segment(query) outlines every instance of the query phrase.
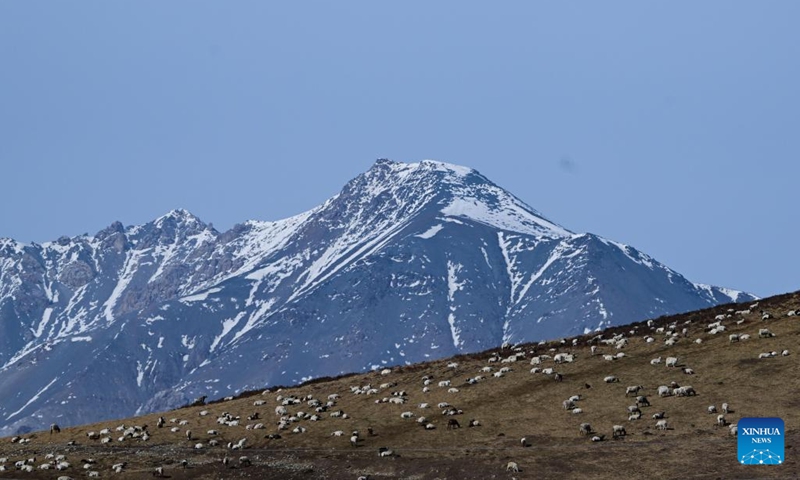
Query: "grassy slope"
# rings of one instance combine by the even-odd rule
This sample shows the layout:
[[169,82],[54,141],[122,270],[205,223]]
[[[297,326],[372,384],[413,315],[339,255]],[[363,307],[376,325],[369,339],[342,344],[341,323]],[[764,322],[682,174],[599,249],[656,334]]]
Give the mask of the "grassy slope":
[[[189,426],[176,433],[155,427],[158,414],[66,429],[59,435],[36,432],[27,446],[0,440],[0,457],[9,457],[10,472],[0,472],[0,478],[54,478],[65,473],[75,478],[87,477],[79,459],[91,457],[97,459],[101,478],[142,478],[162,464],[170,478],[353,478],[366,474],[374,478],[676,478],[797,478],[798,464],[796,451],[800,435],[796,414],[800,405],[799,345],[800,317],[784,317],[789,309],[800,309],[800,292],[762,300],[758,309],[768,310],[778,318],[761,322],[758,312],[725,320],[727,331],[714,336],[704,332],[706,325],[731,305],[656,320],[652,329],[643,323],[607,330],[604,335],[637,329],[623,350],[600,344],[597,355],[591,357],[587,343],[590,336],[581,337],[578,347],[553,343],[545,346],[523,345],[525,352],[548,353],[550,348],[577,354],[575,363],[554,366],[565,377],[561,384],[542,374],[530,374],[529,358],[512,364],[487,363],[490,352],[456,358],[458,369],[447,368],[451,359],[397,368],[383,377],[376,372],[316,382],[263,395],[258,391],[230,401],[166,412],[164,417],[189,420]],[[727,401],[735,412],[726,416],[731,423],[744,416],[780,416],[787,423],[786,463],[778,467],[739,466],[736,462],[736,439],[724,428],[715,427],[716,415],[707,414],[707,405],[719,406]],[[323,400],[332,392],[342,395],[336,406],[351,417],[347,419],[330,418],[326,412],[321,422],[300,421],[309,430],[301,435],[281,430],[281,440],[267,440],[264,435],[277,432],[276,395],[312,395]],[[87,439],[86,432],[121,425],[148,425],[152,437],[147,443],[127,440],[106,445]],[[36,455],[39,466],[48,452],[65,453],[74,466],[64,473],[38,471],[29,475],[13,471],[13,461]],[[642,384],[652,406],[643,408],[643,419],[628,422],[626,408],[634,399],[625,397],[625,386]],[[268,428],[257,430],[216,425],[216,416],[224,411],[241,416],[245,426],[246,416],[258,411]],[[193,444],[210,440],[208,429],[218,429],[221,444],[248,437],[248,449],[233,453],[222,447],[193,450]],[[653,329],[674,322],[691,330],[675,347],[667,347]],[[698,396],[658,398],[656,388],[673,381],[696,388]],[[513,371],[502,378],[490,377],[472,386],[463,383],[488,364],[495,369],[509,365]],[[680,364],[692,367],[696,375],[684,375],[680,369],[649,365],[650,358],[677,356]],[[397,385],[376,395],[352,395],[350,385],[379,384],[394,381]],[[225,469],[219,461],[226,453],[235,458],[245,453],[255,463],[252,467]],[[578,433],[578,424],[588,422],[608,439],[594,444]],[[403,411],[427,416],[438,428],[424,431],[414,420],[400,419]],[[408,403],[401,405],[374,402],[396,390],[408,391]],[[576,415],[562,409],[562,401],[577,393],[584,397],[577,405],[585,411]],[[444,400],[465,411],[457,417],[443,416],[435,404]],[[666,410],[671,430],[656,431],[652,413]],[[624,440],[610,440],[612,424],[624,424],[629,435]],[[760,352],[789,349],[793,355],[758,360]],[[728,333],[751,333],[752,340],[729,344]],[[348,437],[351,430],[363,432],[359,448],[351,448]],[[379,459],[377,447],[390,446],[399,456]],[[448,378],[461,391],[452,394],[435,383]],[[429,393],[422,393],[422,375],[432,375],[435,380]],[[625,352],[626,357],[609,363],[598,353]],[[124,474],[111,473],[110,464],[122,461],[129,462]],[[768,327],[778,336],[767,339],[757,339],[758,328]],[[513,474],[504,470],[508,460],[518,462],[522,472]],[[446,427],[449,418],[457,418],[464,428],[449,431]],[[611,374],[620,377],[621,383],[605,384],[602,377]],[[480,419],[481,427],[465,428],[470,418]],[[185,457],[192,466],[185,471],[176,463]],[[314,413],[306,404],[288,408]],[[647,344],[642,337],[652,333],[657,341]],[[196,440],[186,441],[186,428],[191,429]],[[331,432],[342,429],[348,434],[332,438]],[[428,410],[416,407],[422,401],[433,405]],[[268,401],[265,406],[252,406],[259,398]],[[521,447],[520,438],[527,437],[530,447]],[[366,436],[367,427],[372,427],[377,435]],[[202,409],[210,410],[207,417],[198,416]],[[65,446],[72,439],[77,446]],[[745,317],[743,325],[734,322]]]

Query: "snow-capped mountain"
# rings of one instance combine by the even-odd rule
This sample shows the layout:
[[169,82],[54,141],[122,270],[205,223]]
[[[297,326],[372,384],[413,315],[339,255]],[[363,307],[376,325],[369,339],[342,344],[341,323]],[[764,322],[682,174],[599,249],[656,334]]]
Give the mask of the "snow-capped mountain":
[[0,434],[42,428],[54,421],[68,425],[180,406],[202,394],[213,398],[248,389],[483,350],[504,343],[556,338],[653,317],[754,298],[746,293],[693,283],[636,249],[587,233],[574,233],[554,223],[472,169],[431,161],[407,164],[381,159],[368,171],[349,182],[339,194],[308,212],[277,222],[249,221],[221,234],[185,210],[175,210],[145,225],[126,227],[117,222],[93,236],[65,237],[38,246],[0,238]]

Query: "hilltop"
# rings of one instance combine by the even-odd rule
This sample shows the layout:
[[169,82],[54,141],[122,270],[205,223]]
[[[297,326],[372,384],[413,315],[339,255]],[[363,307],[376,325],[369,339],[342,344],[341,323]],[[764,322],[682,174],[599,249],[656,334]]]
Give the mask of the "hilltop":
[[[64,454],[72,465],[65,473],[73,477],[85,477],[80,459],[95,458],[102,477],[139,478],[161,465],[170,479],[246,478],[356,479],[365,474],[371,479],[566,478],[792,478],[798,470],[797,449],[800,432],[794,416],[800,404],[797,353],[800,317],[789,313],[800,310],[800,292],[760,300],[757,305],[733,304],[617,327],[556,342],[520,344],[467,355],[366,373],[313,381],[296,387],[247,392],[236,398],[154,414],[63,429],[61,433],[36,432],[22,436],[29,444],[0,440],[0,453],[12,471],[0,473],[0,478],[57,478],[57,474],[38,471],[26,475],[13,470],[13,461],[34,456],[38,467],[47,453]],[[719,410],[723,402],[731,405],[725,421],[734,424],[744,416],[778,416],[786,421],[786,462],[780,467],[755,467],[736,464],[736,439],[706,408],[713,404]],[[276,410],[286,398],[306,399],[299,404],[287,406],[287,416],[301,412],[315,414],[308,397],[327,403],[329,394],[339,396],[318,422],[304,418],[279,431]],[[542,373],[531,373],[531,358],[569,352],[575,362],[558,364],[546,359],[537,367],[554,369],[564,377],[561,383]],[[642,408],[643,417],[629,421],[626,409],[635,399],[625,394],[627,386],[642,385],[651,405]],[[698,395],[658,397],[656,388],[674,381],[694,388]],[[117,426],[146,426],[150,439],[118,439]],[[220,461],[226,455],[234,459],[246,454],[253,465],[226,469]],[[587,421],[605,441],[593,442],[579,433],[579,425]],[[105,429],[111,429],[109,444],[87,438],[87,432]],[[563,408],[562,402],[575,394],[582,398],[575,403],[584,413],[575,414]],[[656,430],[652,413],[665,411],[669,430]],[[677,356],[679,366],[651,365],[651,358]],[[238,426],[220,425],[217,420],[224,412],[241,419]],[[447,402],[464,413],[444,416],[438,402]],[[601,341],[623,334],[628,344],[619,348]],[[613,441],[611,427],[623,424],[628,435]],[[243,450],[231,450],[225,445],[247,438]],[[119,461],[127,463],[122,473],[112,475],[111,466]],[[357,448],[350,445],[349,437],[354,429],[360,432]],[[750,334],[752,338],[731,343],[730,334]],[[378,456],[379,447],[387,447],[395,453],[386,459]],[[505,472],[509,460],[519,464],[520,473]],[[436,428],[427,430],[416,422],[421,415]],[[759,329],[768,328],[775,336],[759,339]],[[675,346],[665,345],[673,330],[678,336]],[[422,392],[424,376],[432,378],[428,393]],[[511,370],[499,379],[492,375],[504,366]],[[447,429],[449,419],[457,419],[462,428]],[[366,391],[367,384],[378,393],[353,393],[354,387]],[[716,321],[725,327],[725,332],[710,332]],[[760,359],[759,353],[775,351],[776,357]],[[403,405],[380,400],[405,397]],[[621,382],[604,383],[607,375],[617,376]],[[348,418],[330,416],[333,411],[343,411]],[[470,385],[466,381],[479,375],[486,377]],[[156,427],[160,415],[167,421],[163,428]],[[625,354],[612,362],[603,356]],[[467,427],[471,419],[479,420],[480,426]],[[297,426],[308,429],[302,433],[291,433]],[[501,361],[518,354],[517,362]],[[187,470],[180,466],[181,459],[189,461]],[[340,438],[331,434],[339,429],[345,433]],[[186,438],[186,429],[192,430],[192,441]],[[410,419],[400,418],[406,412],[413,412]],[[695,374],[683,373],[682,368],[691,368]],[[437,386],[450,379],[450,387]],[[249,428],[263,422],[264,429]],[[259,420],[246,419],[257,412]],[[220,446],[208,446],[215,438]],[[280,439],[265,438],[279,433]],[[529,446],[520,445],[524,436]]]

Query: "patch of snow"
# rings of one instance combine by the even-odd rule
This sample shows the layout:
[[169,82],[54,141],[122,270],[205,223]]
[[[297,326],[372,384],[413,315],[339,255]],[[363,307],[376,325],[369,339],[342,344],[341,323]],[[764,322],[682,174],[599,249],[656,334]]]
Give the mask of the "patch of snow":
[[143,251],[131,251],[127,256],[118,281],[114,289],[109,297],[104,304],[104,309],[103,313],[106,320],[110,323],[114,321],[114,315],[113,310],[118,300],[127,287],[130,282],[137,271],[139,262],[139,258],[143,255]]
[[209,294],[217,293],[221,291],[221,288],[212,288],[200,293],[180,298],[180,301],[185,302],[190,302],[201,301],[206,300]]
[[43,393],[53,385],[58,379],[56,376],[49,384],[44,387],[36,394],[24,405],[18,410],[12,413],[6,417],[6,421],[10,419],[20,413],[32,403],[37,400],[41,395]]
[[424,239],[428,239],[434,237],[437,233],[443,229],[443,225],[442,224],[438,224],[431,227],[426,231],[420,234],[415,235],[416,237]]

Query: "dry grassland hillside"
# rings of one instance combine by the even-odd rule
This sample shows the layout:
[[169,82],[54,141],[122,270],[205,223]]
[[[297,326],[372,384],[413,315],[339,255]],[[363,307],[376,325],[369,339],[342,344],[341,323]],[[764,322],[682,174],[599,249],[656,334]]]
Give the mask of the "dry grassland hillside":
[[[98,472],[99,478],[135,479],[152,477],[157,467],[163,467],[162,478],[185,479],[271,478],[290,479],[406,479],[797,478],[800,399],[800,316],[786,316],[791,310],[800,310],[800,293],[768,298],[742,314],[750,305],[729,305],[630,325],[559,342],[522,345],[439,361],[332,379],[321,379],[301,386],[244,394],[238,398],[128,419],[62,429],[61,433],[35,432],[18,439],[0,438],[1,478],[38,479],[89,478],[89,472]],[[749,416],[778,416],[786,421],[786,462],[779,466],[744,466],[736,463],[737,445],[729,425]],[[626,388],[641,385],[650,405],[641,407],[641,419],[629,420],[628,407],[636,403],[636,395],[626,395]],[[659,397],[658,386],[692,386],[697,395]],[[572,354],[574,362],[556,364],[551,357],[532,366],[534,356]],[[64,455],[70,467],[58,472],[47,455]],[[14,463],[35,457],[32,473],[18,470]],[[622,348],[602,342],[618,333],[628,340]],[[563,402],[576,394],[580,414],[564,408]],[[653,414],[664,411],[668,429],[658,430]],[[564,378],[531,372],[531,368],[551,368]],[[612,425],[623,425],[627,435],[614,440]],[[723,402],[729,404],[724,426],[717,425]],[[278,421],[299,416],[298,411],[306,414],[281,430]],[[725,330],[713,334],[709,326],[720,318]],[[314,399],[324,405],[337,395],[326,411],[316,412]],[[289,398],[301,403],[287,405],[284,416],[275,412]],[[146,425],[147,441],[142,440],[143,433],[124,429]],[[730,334],[750,334],[750,339],[731,342]],[[583,436],[579,430],[581,423],[590,423],[592,433]],[[768,328],[775,336],[759,338],[759,329]],[[676,367],[665,366],[667,356],[678,358]],[[509,461],[518,464],[519,472],[507,471]],[[355,447],[350,443],[353,431],[359,431]],[[94,440],[86,433],[106,430]],[[616,376],[620,382],[605,383],[608,375]],[[511,369],[501,377],[494,376],[504,367]],[[678,339],[674,347],[664,344],[670,338]],[[759,358],[765,352],[776,352],[775,357]],[[603,441],[590,441],[594,435],[604,435]],[[379,455],[380,447],[389,449],[391,454]],[[117,474],[111,466],[125,462]],[[424,393],[423,376],[431,379]],[[219,423],[225,413],[231,425]],[[242,449],[231,447],[245,438]],[[502,361],[517,353],[517,361]],[[161,415],[167,424],[157,427]],[[455,419],[461,428],[447,425]],[[707,412],[712,404],[719,413]],[[772,317],[762,321],[762,311]],[[456,415],[442,414],[452,408]],[[438,407],[444,401],[453,407]],[[650,364],[658,356],[663,362]],[[41,469],[50,461],[52,469]],[[467,380],[484,377],[471,384]]]

